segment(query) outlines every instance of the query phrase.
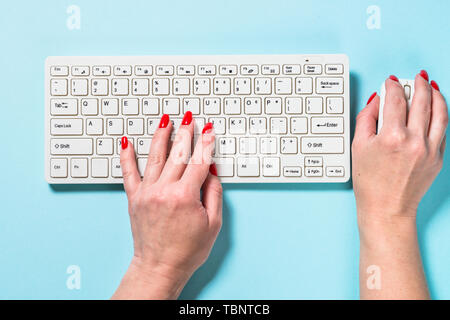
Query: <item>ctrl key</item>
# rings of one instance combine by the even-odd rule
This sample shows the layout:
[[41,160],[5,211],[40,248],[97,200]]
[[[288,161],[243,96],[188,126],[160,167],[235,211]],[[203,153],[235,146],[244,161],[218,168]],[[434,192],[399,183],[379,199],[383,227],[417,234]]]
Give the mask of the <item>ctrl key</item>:
[[50,174],[52,178],[66,178],[67,176],[67,159],[63,158],[52,158],[50,162]]

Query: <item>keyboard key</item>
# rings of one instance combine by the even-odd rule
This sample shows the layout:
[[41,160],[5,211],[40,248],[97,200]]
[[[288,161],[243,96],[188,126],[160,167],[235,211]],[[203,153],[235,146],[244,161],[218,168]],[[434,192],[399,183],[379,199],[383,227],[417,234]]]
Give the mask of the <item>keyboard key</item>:
[[344,167],[340,166],[328,166],[330,167],[326,167],[326,175],[329,177],[343,177],[344,175]]
[[263,158],[263,176],[268,177],[275,177],[280,176],[280,158],[276,157],[267,157]]
[[147,121],[147,130],[149,135],[153,135],[158,128],[159,127],[160,119],[158,118],[149,118]]
[[304,154],[339,154],[344,152],[344,141],[343,137],[301,137],[301,152]]
[[262,110],[261,105],[261,98],[245,98],[244,101],[244,105],[245,113],[248,114],[261,114]]
[[315,134],[334,134],[343,133],[344,131],[344,119],[341,117],[312,117],[311,120],[311,132]]
[[280,152],[284,154],[297,154],[298,152],[298,142],[297,137],[282,137],[280,140]]
[[91,161],[91,176],[95,178],[104,178],[108,177],[108,158],[93,158]]
[[313,83],[312,78],[308,77],[297,77],[296,80],[296,89],[295,93],[298,94],[311,94],[313,90]]
[[148,95],[149,93],[149,80],[147,79],[142,79],[136,78],[132,80],[132,94],[136,96],[141,96]]
[[255,78],[255,94],[271,94],[271,78]]
[[51,93],[51,95],[56,96],[66,96],[67,94],[67,80],[65,79],[51,79],[50,87]]
[[250,134],[266,134],[267,132],[267,119],[264,117],[251,117],[249,121],[249,130]]
[[237,66],[235,65],[221,65],[219,68],[219,73],[222,75],[236,75],[237,73]]
[[109,118],[108,120],[107,118],[107,129],[106,131],[108,135],[123,135],[124,129],[124,125],[123,121],[125,121],[121,118],[117,119],[113,118]]
[[302,112],[302,98],[285,98],[285,112],[288,114],[301,114]]
[[97,151],[96,151],[98,155],[113,155],[114,141],[112,138],[98,138],[97,141]]
[[275,78],[275,93],[284,95],[285,94],[291,94],[292,92],[292,82],[291,78]]
[[240,117],[230,117],[229,120],[229,133],[232,134],[245,134],[246,130],[246,118]]
[[229,78],[215,78],[214,81],[214,94],[219,95],[229,95],[231,92],[231,79]]
[[142,118],[128,118],[127,121],[127,134],[130,135],[143,135],[144,133],[144,119]]
[[88,76],[90,72],[89,71],[89,66],[73,66],[72,69],[72,75],[75,76]]
[[309,114],[322,114],[323,112],[323,104],[322,97],[310,97],[306,98],[306,112]]
[[259,157],[238,157],[237,160],[237,175],[243,177],[256,177],[260,175],[259,172]]
[[254,137],[243,137],[239,139],[239,150],[241,154],[256,154],[257,150],[257,139]]
[[280,69],[279,65],[263,65],[262,68],[262,74],[265,75],[278,75],[280,73]]
[[186,113],[187,111],[191,111],[193,115],[197,115],[200,114],[200,99],[198,98],[184,98],[183,101],[183,113]]
[[158,115],[159,113],[159,99],[157,98],[146,98],[142,99],[142,113],[145,115]]
[[224,135],[226,132],[226,119],[221,117],[220,118],[214,117],[215,118],[210,118],[209,117],[208,122],[211,122],[213,125],[214,130],[215,134],[220,135]]
[[316,80],[317,81],[316,88],[316,93],[321,94],[342,94],[344,89],[343,78],[337,77],[332,77],[328,78],[322,77],[317,77]]
[[344,109],[344,102],[342,97],[327,97],[327,113],[330,114],[342,114]]
[[161,65],[156,67],[156,74],[162,76],[170,76],[174,74],[174,67],[170,65]]
[[125,115],[135,115],[139,114],[139,100],[137,99],[130,99],[126,98],[128,99],[122,99],[122,114]]
[[225,114],[236,115],[241,114],[241,99],[239,98],[225,98],[224,101],[224,112]]
[[283,170],[283,175],[286,177],[301,177],[301,167],[284,167]]
[[251,92],[251,79],[249,78],[235,78],[234,81],[234,93],[237,95],[249,95]]
[[219,138],[219,153],[227,155],[234,154],[236,153],[236,139],[233,137],[226,137],[222,138]]
[[323,173],[323,171],[322,167],[305,167],[305,176],[310,177],[322,177]]
[[74,96],[86,96],[88,93],[88,80],[86,79],[72,79],[71,82],[71,94]]
[[88,159],[86,158],[72,158],[71,161],[71,168],[70,166],[71,177],[76,178],[84,178],[88,177]]
[[297,75],[301,73],[301,66],[299,65],[283,65],[283,74],[288,75]]
[[51,107],[50,109],[51,115],[77,115],[78,111],[77,104],[77,99],[51,99],[50,102]]
[[63,139],[51,139],[51,154],[58,155],[89,155],[93,154],[93,146],[92,139],[69,139],[65,138]]
[[195,78],[194,81],[194,94],[197,95],[209,95],[210,93],[210,79],[208,78]]
[[162,101],[162,106],[164,115],[165,114],[174,115],[178,115],[180,112],[179,98],[164,98]]
[[322,65],[316,64],[306,64],[308,65],[304,65],[304,73],[306,74],[313,75],[317,75],[322,73]]
[[180,65],[182,66],[177,66],[177,74],[181,76],[190,75],[194,75],[195,73],[195,66],[191,65]]
[[222,157],[224,158],[213,158],[214,163],[216,164],[218,175],[220,177],[233,177],[234,175],[234,158]]
[[81,102],[81,111],[82,115],[98,115],[98,100],[96,99],[82,99]]
[[169,94],[170,86],[170,82],[168,78],[154,78],[153,81],[153,94],[156,95],[167,95]]
[[294,134],[307,134],[308,132],[308,119],[305,117],[291,117],[290,121],[291,133]]
[[135,67],[135,75],[138,76],[151,76],[153,73],[153,67],[148,65],[139,65]]
[[272,154],[277,153],[277,147],[276,138],[261,138],[260,143],[260,153],[263,154]]
[[132,67],[129,65],[117,65],[119,66],[114,66],[114,75],[117,76],[130,76],[132,73]]
[[343,65],[341,64],[333,64],[331,65],[327,65],[325,66],[326,70],[326,74],[343,74]]
[[270,130],[272,134],[286,134],[287,132],[287,119],[283,117],[271,117],[270,120]]
[[104,96],[108,95],[108,79],[92,79],[91,82],[91,91],[92,95],[97,96]]
[[198,71],[199,75],[216,75],[216,67],[213,65],[201,65],[198,67]]
[[217,115],[221,113],[220,102],[220,98],[204,98],[203,101],[203,113],[207,115]]
[[67,176],[67,159],[53,158],[50,162],[50,173],[51,177],[56,178],[66,178]]
[[282,107],[281,98],[265,98],[265,113],[268,114],[281,114],[282,110]]
[[112,84],[112,94],[117,96],[124,95],[128,95],[128,92],[129,80],[124,78],[123,79],[119,78],[116,78],[111,80]]
[[83,133],[83,121],[82,119],[72,118],[53,118],[50,122],[51,131],[51,135],[82,135]]
[[93,70],[93,75],[96,76],[110,76],[111,74],[111,67],[109,66],[95,66],[91,69]]
[[112,158],[111,165],[111,173],[112,177],[117,178],[122,178],[122,170],[120,164],[120,158]]
[[148,155],[150,150],[152,138],[139,138],[137,141],[137,153],[140,155]]
[[190,92],[190,86],[189,82],[190,80],[186,78],[177,78],[173,80],[173,93],[176,95],[188,95]]
[[244,75],[257,75],[259,70],[259,69],[258,65],[241,65],[240,70],[241,74]]
[[137,160],[137,164],[138,170],[142,178],[144,176],[147,163],[147,158],[138,158]]
[[103,133],[103,119],[101,118],[87,118],[86,121],[86,133],[89,135],[102,135]]
[[50,71],[51,76],[68,76],[69,72],[69,68],[66,66],[51,66]]
[[304,163],[305,167],[308,166],[319,166],[319,167],[323,166],[323,158],[321,157],[313,157],[309,156],[304,158]]
[[119,112],[118,99],[102,99],[101,103],[102,107],[102,114],[105,115],[118,115]]

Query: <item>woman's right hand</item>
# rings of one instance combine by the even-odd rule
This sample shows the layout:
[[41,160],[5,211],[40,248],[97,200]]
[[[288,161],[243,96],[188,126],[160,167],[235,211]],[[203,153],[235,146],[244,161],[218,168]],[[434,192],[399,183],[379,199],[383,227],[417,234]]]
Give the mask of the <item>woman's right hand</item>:
[[191,156],[191,147],[194,131],[194,123],[192,113],[188,111],[184,117],[167,158],[168,147],[173,125],[168,115],[164,115],[153,137],[144,176],[142,180],[137,167],[133,145],[125,140],[122,144],[121,159],[125,190],[128,198],[128,207],[134,243],[134,255],[127,273],[113,298],[152,299],[172,299],[177,298],[183,287],[195,270],[205,262],[220,230],[222,221],[222,189],[215,166],[212,162],[215,136],[212,123],[206,124]]

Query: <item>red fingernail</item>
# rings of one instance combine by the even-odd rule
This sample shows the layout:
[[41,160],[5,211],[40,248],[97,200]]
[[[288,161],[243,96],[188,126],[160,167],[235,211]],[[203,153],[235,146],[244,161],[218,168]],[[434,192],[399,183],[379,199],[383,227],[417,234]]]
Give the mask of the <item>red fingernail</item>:
[[208,131],[212,130],[213,126],[213,124],[211,122],[207,122],[202,131],[202,134],[204,134]]
[[440,91],[438,84],[433,80],[432,80],[430,84],[431,84],[431,85],[435,90]]
[[215,163],[212,163],[210,166],[209,170],[212,175],[217,176],[218,176],[217,171],[217,169]]
[[165,114],[164,113],[160,121],[159,128],[166,128],[168,126],[169,120],[169,115]]
[[374,99],[377,94],[377,92],[374,92],[370,97],[368,100],[366,105],[367,105]]
[[121,144],[122,150],[126,149],[128,145],[128,140],[126,136],[123,136],[121,139]]
[[394,81],[399,82],[399,79],[394,75],[390,75],[389,78],[390,79]]
[[184,116],[182,121],[182,125],[189,125],[191,123],[192,119],[192,113],[191,111],[187,111]]
[[427,72],[425,70],[421,70],[419,74],[420,74],[420,76],[428,82],[429,81],[429,77]]

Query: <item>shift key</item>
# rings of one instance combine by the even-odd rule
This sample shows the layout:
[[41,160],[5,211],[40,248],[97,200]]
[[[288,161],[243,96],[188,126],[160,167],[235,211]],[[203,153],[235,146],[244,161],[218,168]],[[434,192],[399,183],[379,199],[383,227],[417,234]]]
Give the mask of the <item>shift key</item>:
[[343,137],[302,137],[301,144],[301,152],[304,154],[339,154],[344,152],[344,141]]
[[51,139],[51,155],[91,155],[93,152],[93,144],[92,139]]

